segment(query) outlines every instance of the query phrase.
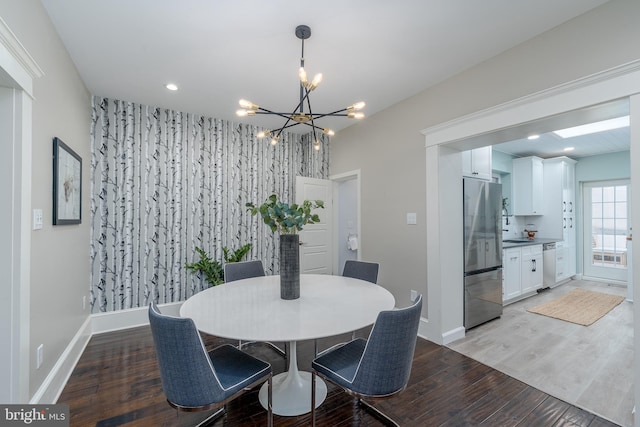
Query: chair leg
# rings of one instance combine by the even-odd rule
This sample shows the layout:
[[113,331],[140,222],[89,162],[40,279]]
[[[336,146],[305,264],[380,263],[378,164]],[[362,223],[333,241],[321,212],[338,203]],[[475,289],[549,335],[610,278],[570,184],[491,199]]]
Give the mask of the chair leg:
[[396,427],[400,427],[398,423],[397,423],[392,419],[388,416],[367,402],[361,399],[358,399],[358,404],[362,405],[365,410],[369,411],[372,415],[385,423],[386,425]]
[[268,427],[273,427],[273,420],[272,399],[272,375],[270,375],[268,379]]
[[311,394],[311,427],[315,427],[315,414],[316,386],[316,373],[312,368]]
[[212,414],[196,425],[196,427],[204,427],[209,425],[213,425],[213,422],[217,420],[219,418],[225,415],[226,410],[226,406],[223,406]]

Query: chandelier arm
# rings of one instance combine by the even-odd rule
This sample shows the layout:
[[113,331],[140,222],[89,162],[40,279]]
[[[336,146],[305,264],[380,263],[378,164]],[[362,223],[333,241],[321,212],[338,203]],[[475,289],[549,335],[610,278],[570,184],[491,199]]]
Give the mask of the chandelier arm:
[[[272,144],[276,144],[278,139],[284,130],[302,124],[312,128],[314,140],[314,146],[317,139],[317,131],[319,130],[331,136],[334,132],[329,129],[324,129],[315,125],[315,121],[325,117],[350,117],[351,110],[361,110],[364,106],[364,102],[359,102],[349,107],[326,113],[313,113],[310,101],[310,94],[320,83],[322,76],[321,74],[317,74],[311,83],[308,82],[306,72],[304,69],[305,62],[304,49],[304,41],[311,36],[311,29],[305,25],[300,25],[296,27],[295,34],[297,38],[301,40],[301,50],[299,76],[299,102],[295,107],[292,113],[288,113],[272,111],[244,100],[240,100],[240,105],[243,109],[238,111],[238,116],[255,115],[259,114],[266,115],[274,115],[286,119],[284,125],[274,131],[269,131],[269,135],[275,135]],[[306,101],[308,112],[305,112],[305,101]]]
[[306,93],[307,105],[309,110],[309,114],[311,118],[311,126],[313,130],[313,134],[314,140],[313,142],[314,146],[319,143],[316,131],[317,127],[314,122],[315,117],[312,111],[311,104],[310,105],[309,91],[310,90],[306,89]]
[[347,114],[340,114],[340,113],[348,111],[347,107],[342,109],[338,110],[328,113],[317,113],[316,115],[318,118],[328,116],[347,116]]

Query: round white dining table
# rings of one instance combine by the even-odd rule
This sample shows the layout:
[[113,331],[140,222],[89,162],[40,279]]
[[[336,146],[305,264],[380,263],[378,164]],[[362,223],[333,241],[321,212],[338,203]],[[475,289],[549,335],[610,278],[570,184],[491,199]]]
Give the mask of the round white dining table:
[[[380,311],[393,309],[395,301],[391,293],[382,287],[362,280],[338,276],[314,274],[301,274],[300,279],[300,298],[293,300],[284,300],[280,298],[279,276],[265,276],[239,280],[209,288],[196,294],[185,301],[180,310],[180,316],[192,318],[197,328],[202,332],[216,336],[247,341],[272,342],[289,342],[289,370],[273,377],[273,413],[288,416],[300,415],[311,411],[311,374],[297,369],[296,341],[327,337],[353,331],[374,323]],[[316,408],[325,399],[327,392],[326,385],[319,378],[316,382]],[[267,406],[267,384],[260,389],[259,398],[263,406]]]

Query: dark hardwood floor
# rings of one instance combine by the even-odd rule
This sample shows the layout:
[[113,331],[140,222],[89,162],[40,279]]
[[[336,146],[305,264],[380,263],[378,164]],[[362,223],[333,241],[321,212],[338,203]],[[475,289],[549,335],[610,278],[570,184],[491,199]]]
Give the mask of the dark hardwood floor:
[[[454,351],[418,338],[410,382],[406,390],[393,398],[375,402],[375,406],[391,416],[402,426],[586,426],[595,427],[616,425],[570,405]],[[70,404],[71,426],[181,426],[194,425],[206,417],[208,413],[178,413],[166,403],[161,386],[150,329],[146,326],[133,329],[97,335],[91,339],[62,393],[58,402]],[[316,413],[319,426],[380,426],[380,422],[345,393],[330,385],[328,396]],[[266,426],[266,412],[258,403],[257,388],[229,404],[226,416],[216,421],[215,426]],[[249,347],[249,352],[271,362],[275,373],[282,372],[285,368],[283,359],[265,346]],[[306,426],[310,424],[309,415],[294,417],[273,416],[275,426]],[[313,342],[303,342],[298,345],[299,367],[308,369],[313,353]],[[203,336],[206,346],[213,347],[231,341],[209,336]],[[343,336],[321,341],[319,345],[321,349],[350,336]]]

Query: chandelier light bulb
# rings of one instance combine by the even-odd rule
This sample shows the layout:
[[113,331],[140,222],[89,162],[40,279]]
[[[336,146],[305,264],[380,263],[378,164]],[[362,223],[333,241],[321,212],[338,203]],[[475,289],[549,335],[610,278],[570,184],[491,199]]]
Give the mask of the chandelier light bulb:
[[248,111],[244,109],[240,109],[236,111],[236,115],[240,117],[243,117],[248,116]]
[[260,107],[258,105],[253,103],[250,101],[243,99],[242,98],[239,102],[240,107],[247,110],[256,110]]
[[330,136],[334,136],[335,134],[336,133],[332,130],[327,128],[324,128],[323,131],[326,135]]
[[351,111],[356,110],[361,110],[366,106],[365,102],[359,101],[361,102],[354,103],[354,104],[347,107],[347,110]]
[[347,113],[348,118],[359,119],[365,118],[364,117],[364,113],[360,112],[351,112],[353,111]]
[[302,85],[302,86],[307,87],[308,85],[308,81],[306,72],[304,68],[305,67],[300,67],[299,70],[299,78]]
[[278,143],[278,139],[277,137],[273,137],[270,142],[272,143],[270,144],[274,146]]
[[271,131],[269,130],[266,130],[258,132],[257,137],[259,138],[263,138],[271,136]]
[[314,144],[314,149],[317,151],[321,150],[320,149],[320,145],[318,141],[317,140]]
[[312,81],[309,85],[309,90],[314,90],[322,81],[322,77],[323,79],[322,73],[319,73],[315,75]]

